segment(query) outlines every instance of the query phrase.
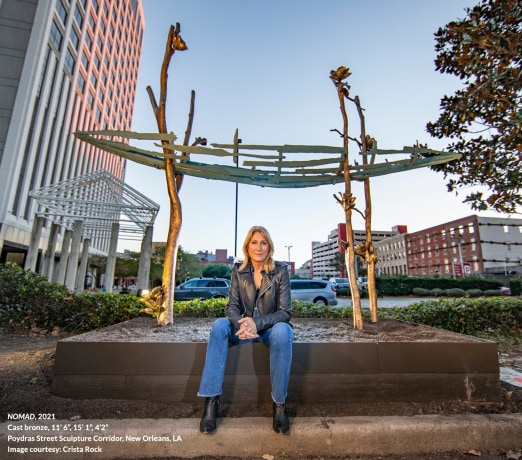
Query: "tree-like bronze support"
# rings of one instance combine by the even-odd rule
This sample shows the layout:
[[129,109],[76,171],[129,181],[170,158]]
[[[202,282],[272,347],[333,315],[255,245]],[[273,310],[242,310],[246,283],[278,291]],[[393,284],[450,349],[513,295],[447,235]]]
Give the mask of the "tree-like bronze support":
[[340,67],[336,70],[331,72],[330,76],[337,90],[343,122],[343,128],[342,133],[344,153],[343,168],[343,174],[345,186],[345,192],[339,197],[335,196],[336,200],[340,203],[344,210],[345,214],[346,227],[345,262],[347,267],[353,308],[353,319],[354,327],[358,329],[363,329],[363,320],[360,293],[358,288],[355,269],[356,257],[353,232],[352,215],[355,204],[356,198],[352,195],[350,167],[349,160],[349,136],[348,132],[349,122],[345,104],[345,98],[348,94],[348,86],[343,82],[350,74],[349,70],[345,67]]
[[[162,281],[162,295],[157,299],[161,299],[161,306],[158,306],[157,317],[158,324],[165,325],[173,322],[173,305],[175,285],[175,276],[177,249],[177,243],[182,223],[182,207],[179,193],[183,180],[183,175],[176,173],[175,164],[175,159],[168,155],[169,150],[164,149],[165,156],[164,161],[164,166],[170,205],[170,212],[169,223]],[[159,133],[167,133],[167,127],[165,111],[167,96],[168,68],[172,57],[176,51],[183,51],[188,49],[180,34],[180,25],[178,22],[175,27],[171,26],[169,32],[160,77],[160,101],[158,105],[151,87],[146,86],[156,119]],[[189,117],[183,145],[188,145],[192,127],[195,95],[192,90]],[[170,141],[162,140],[162,145],[167,145]]]

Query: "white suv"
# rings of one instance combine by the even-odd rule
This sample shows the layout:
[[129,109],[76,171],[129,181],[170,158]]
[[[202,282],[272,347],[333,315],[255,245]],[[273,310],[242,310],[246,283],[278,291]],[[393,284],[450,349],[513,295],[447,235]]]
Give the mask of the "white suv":
[[345,288],[349,288],[349,282],[348,278],[339,278],[333,277],[329,279],[329,281],[336,289]]
[[292,300],[299,300],[308,302],[312,302],[318,305],[328,305],[333,306],[337,305],[336,293],[335,289],[331,283],[327,281],[311,279],[290,279],[291,295]]

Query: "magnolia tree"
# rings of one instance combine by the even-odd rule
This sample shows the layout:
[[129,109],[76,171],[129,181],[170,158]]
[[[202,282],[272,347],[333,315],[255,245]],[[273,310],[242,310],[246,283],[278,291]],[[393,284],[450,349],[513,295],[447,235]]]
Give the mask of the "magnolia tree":
[[522,202],[520,190],[522,182],[522,26],[520,0],[484,0],[477,5],[466,9],[467,16],[463,20],[452,21],[435,34],[437,57],[435,62],[438,72],[457,76],[464,85],[452,95],[443,97],[441,101],[441,113],[437,121],[428,123],[427,129],[435,137],[452,139],[449,149],[461,154],[461,159],[432,168],[443,172],[448,179],[448,190],[456,192],[463,190],[467,193],[464,201],[469,203],[473,209],[515,213]]

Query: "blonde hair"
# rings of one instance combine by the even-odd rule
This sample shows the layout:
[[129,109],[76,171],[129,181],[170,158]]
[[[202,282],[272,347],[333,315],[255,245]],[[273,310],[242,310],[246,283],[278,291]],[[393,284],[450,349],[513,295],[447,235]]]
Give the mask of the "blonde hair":
[[261,233],[268,243],[269,247],[268,255],[265,260],[262,269],[268,272],[271,271],[275,268],[275,264],[273,260],[274,246],[273,242],[269,233],[265,227],[261,226],[252,226],[248,231],[242,247],[244,256],[244,259],[239,269],[245,269],[250,262],[250,257],[248,253],[249,244],[254,234],[257,232]]

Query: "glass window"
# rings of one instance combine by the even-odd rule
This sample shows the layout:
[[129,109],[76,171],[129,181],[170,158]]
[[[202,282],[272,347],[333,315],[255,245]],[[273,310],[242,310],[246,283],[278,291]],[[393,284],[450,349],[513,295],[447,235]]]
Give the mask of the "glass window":
[[57,0],[56,4],[56,8],[58,15],[60,18],[63,25],[65,25],[67,20],[67,11],[62,2],[62,0]]
[[91,14],[89,14],[88,21],[92,31],[94,32],[95,30],[95,24],[96,26],[95,20]]
[[87,71],[88,67],[89,61],[87,56],[85,53],[86,52],[82,52],[81,60],[82,64]]
[[71,28],[71,32],[70,37],[72,43],[75,49],[78,50],[79,46],[79,38],[77,33],[75,29],[73,28]]
[[81,31],[83,24],[83,17],[82,13],[79,8],[78,5],[76,5],[74,15],[74,17]]
[[85,42],[89,50],[92,50],[92,39],[88,33],[87,33],[85,37]]
[[192,280],[183,284],[183,288],[193,288],[197,287],[198,283],[198,280]]
[[82,74],[80,72],[78,75],[78,86],[80,89],[81,93],[83,93],[85,88],[85,83],[86,83],[84,78]]
[[312,290],[313,289],[324,289],[326,287],[326,283],[318,281],[315,281],[311,283],[310,282]]
[[54,45],[58,51],[60,51],[63,38],[63,36],[54,20],[51,27],[51,31],[50,35],[51,41]]
[[98,69],[99,71],[100,65],[100,60],[99,56],[95,53],[94,54],[94,64],[97,70]]
[[65,59],[65,66],[70,73],[73,74],[74,66],[75,61],[73,56],[70,50],[67,48]]

